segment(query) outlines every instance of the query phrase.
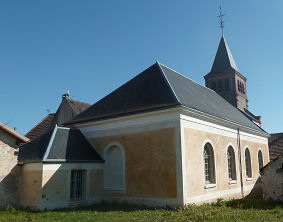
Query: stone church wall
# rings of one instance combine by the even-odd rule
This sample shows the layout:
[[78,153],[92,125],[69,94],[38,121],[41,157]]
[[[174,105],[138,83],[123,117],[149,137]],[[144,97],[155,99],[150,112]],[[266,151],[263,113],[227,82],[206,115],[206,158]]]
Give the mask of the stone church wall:
[[17,153],[18,151],[16,143],[16,139],[0,129],[0,201],[0,207],[5,207],[9,205],[19,206],[19,198],[21,175],[21,167],[17,165]]

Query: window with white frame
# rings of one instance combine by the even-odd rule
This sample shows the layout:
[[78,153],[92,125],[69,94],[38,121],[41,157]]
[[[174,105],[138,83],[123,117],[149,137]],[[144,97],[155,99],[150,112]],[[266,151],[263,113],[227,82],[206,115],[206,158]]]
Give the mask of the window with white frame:
[[86,196],[86,171],[84,170],[71,170],[71,175],[70,194],[70,200],[73,201],[77,201],[84,200]]
[[258,152],[258,161],[259,171],[263,166],[263,157],[262,152],[260,149]]
[[116,145],[112,145],[108,147],[107,147],[105,151],[103,156],[105,160],[104,177],[104,190],[111,191],[120,192],[124,191],[125,183],[125,179],[124,164],[125,166],[124,159],[124,151],[122,147]]
[[237,180],[236,179],[236,172],[235,155],[234,150],[232,146],[229,146],[227,150],[227,157],[228,169],[229,181]]
[[251,161],[251,157],[250,152],[248,148],[246,148],[245,151],[245,159],[246,173],[246,177],[248,178],[252,178],[252,172]]
[[205,184],[213,184],[216,182],[215,177],[215,173],[214,158],[214,154],[212,146],[210,143],[206,143],[203,151],[204,167]]

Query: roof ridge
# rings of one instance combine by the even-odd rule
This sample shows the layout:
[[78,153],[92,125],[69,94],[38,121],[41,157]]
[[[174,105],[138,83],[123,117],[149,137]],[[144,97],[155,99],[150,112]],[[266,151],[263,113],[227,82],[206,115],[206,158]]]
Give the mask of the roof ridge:
[[200,86],[213,92],[213,93],[217,93],[215,91],[207,87],[202,85],[194,80],[193,80],[190,78],[171,68],[163,64],[158,62],[159,64],[171,70],[172,71],[173,71],[183,77],[191,81]]
[[44,154],[42,159],[43,161],[46,160],[50,152],[52,144],[54,140],[57,130],[58,126],[57,127],[57,123],[54,128],[50,139],[47,147],[45,151],[45,154]]
[[239,72],[238,69],[238,68],[235,61],[230,49],[227,42],[226,41],[225,36],[224,38],[224,34],[222,37],[224,41],[225,49],[226,47],[228,57],[229,59],[230,66],[234,69]]
[[173,88],[170,83],[170,82],[167,77],[163,70],[158,61],[156,61],[156,63],[158,66],[161,72],[165,79],[171,90],[171,91],[177,100],[179,104],[180,103],[181,105],[181,103]]

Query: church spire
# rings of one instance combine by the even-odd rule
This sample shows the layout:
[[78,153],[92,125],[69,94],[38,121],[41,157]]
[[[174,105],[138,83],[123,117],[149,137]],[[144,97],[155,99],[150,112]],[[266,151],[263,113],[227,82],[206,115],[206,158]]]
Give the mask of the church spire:
[[224,35],[222,35],[218,48],[214,61],[211,71],[211,74],[222,73],[229,71],[232,69],[238,71],[238,69],[235,62],[227,43],[225,39]]

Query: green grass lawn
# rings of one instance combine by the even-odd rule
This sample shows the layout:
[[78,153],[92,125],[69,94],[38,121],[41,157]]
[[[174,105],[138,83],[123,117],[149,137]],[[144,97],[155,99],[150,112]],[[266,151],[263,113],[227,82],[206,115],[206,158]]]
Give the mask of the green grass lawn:
[[32,212],[20,210],[16,210],[11,207],[0,211],[0,221],[80,221],[187,221],[223,221],[227,222],[238,221],[250,221],[254,222],[265,221],[270,221],[274,222],[279,221],[283,221],[283,204],[270,201],[264,201],[260,199],[251,199],[249,200],[240,200],[224,201],[220,200],[216,203],[203,205],[199,206],[191,205],[183,209],[151,209],[144,207],[140,207],[132,205],[104,204],[99,204],[88,207],[85,207],[77,209],[66,209],[53,211],[39,212]]

